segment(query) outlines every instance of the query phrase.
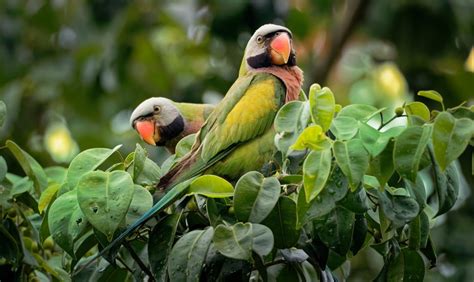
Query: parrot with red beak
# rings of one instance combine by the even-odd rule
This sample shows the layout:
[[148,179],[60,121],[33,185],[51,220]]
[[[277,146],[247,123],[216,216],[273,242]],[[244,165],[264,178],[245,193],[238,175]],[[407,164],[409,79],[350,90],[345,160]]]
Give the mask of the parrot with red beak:
[[139,104],[134,110],[130,118],[130,124],[138,133],[145,142],[151,145],[160,146],[164,146],[169,152],[173,154],[177,143],[186,136],[197,132],[214,108],[214,105],[204,104],[182,103],[176,103],[169,99],[161,97],[152,97]]
[[250,39],[246,47],[238,78],[231,87],[224,98],[216,107],[197,134],[196,139],[189,153],[182,157],[178,163],[166,174],[161,179],[157,187],[165,194],[154,206],[116,238],[113,242],[101,251],[99,255],[103,254],[120,243],[126,237],[151,218],[157,213],[163,210],[183,195],[188,187],[177,184],[202,174],[211,173],[230,178],[237,178],[245,172],[258,169],[266,162],[271,160],[274,150],[273,139],[275,135],[273,124],[277,112],[285,103],[298,98],[303,79],[302,71],[296,66],[296,58],[292,43],[292,34],[289,29],[282,26],[271,24],[266,24],[257,29]]

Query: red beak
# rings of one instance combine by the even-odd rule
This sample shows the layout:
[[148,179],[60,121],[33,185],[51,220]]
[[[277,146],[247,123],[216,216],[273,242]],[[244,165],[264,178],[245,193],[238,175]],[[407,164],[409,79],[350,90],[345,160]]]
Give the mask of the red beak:
[[288,62],[291,51],[291,42],[289,37],[287,33],[286,32],[282,32],[276,36],[272,41],[270,44],[270,55],[272,63],[276,65],[282,65],[287,63]]
[[151,145],[156,145],[155,138],[154,140],[155,129],[155,125],[153,121],[149,120],[142,120],[140,121],[136,121],[135,124],[135,128],[139,134],[142,139],[147,143]]

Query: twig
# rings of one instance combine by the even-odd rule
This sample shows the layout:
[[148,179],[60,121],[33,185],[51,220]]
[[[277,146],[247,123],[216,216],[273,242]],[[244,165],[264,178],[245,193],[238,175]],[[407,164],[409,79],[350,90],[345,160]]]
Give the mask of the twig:
[[323,84],[326,80],[329,73],[333,65],[339,56],[343,47],[353,31],[355,27],[362,18],[365,10],[370,0],[347,0],[347,15],[343,16],[343,21],[333,29],[333,30],[323,49],[323,53],[327,52],[327,56],[319,56],[318,61],[315,68],[313,81]]
[[148,281],[155,281],[154,277],[150,270],[147,268],[143,262],[130,245],[128,241],[124,241],[123,246],[128,250],[135,262],[137,262],[137,263],[142,270],[143,271],[148,275],[150,280]]

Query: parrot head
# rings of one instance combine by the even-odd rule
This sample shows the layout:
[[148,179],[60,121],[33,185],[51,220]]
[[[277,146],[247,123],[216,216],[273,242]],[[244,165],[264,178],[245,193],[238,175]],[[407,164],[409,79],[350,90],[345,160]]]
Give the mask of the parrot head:
[[244,56],[240,71],[240,75],[245,74],[250,69],[255,69],[274,66],[282,66],[286,65],[291,67],[296,65],[296,58],[292,43],[292,34],[290,30],[285,27],[273,24],[266,24],[257,29],[248,42],[246,47]]
[[171,100],[161,97],[153,97],[142,102],[132,113],[130,120],[131,125],[138,133],[143,140],[150,145],[161,146],[165,145],[166,141],[170,140],[178,136],[184,129],[184,120],[180,112]]

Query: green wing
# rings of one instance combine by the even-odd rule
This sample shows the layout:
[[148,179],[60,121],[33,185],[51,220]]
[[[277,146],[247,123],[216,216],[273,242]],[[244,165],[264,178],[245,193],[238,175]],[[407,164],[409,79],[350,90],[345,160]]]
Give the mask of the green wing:
[[215,157],[218,153],[230,148],[234,145],[240,143],[245,142],[263,134],[267,129],[271,127],[276,114],[284,99],[286,91],[282,82],[273,75],[264,73],[256,73],[239,78],[229,90],[225,97],[217,107],[215,111],[211,114],[199,133],[199,137],[202,141],[201,146],[201,157],[205,162]]

